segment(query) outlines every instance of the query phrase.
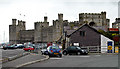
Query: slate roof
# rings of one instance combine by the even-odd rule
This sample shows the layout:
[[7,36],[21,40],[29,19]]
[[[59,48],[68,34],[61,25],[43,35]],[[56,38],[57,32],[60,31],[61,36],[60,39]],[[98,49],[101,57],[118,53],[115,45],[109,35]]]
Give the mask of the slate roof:
[[66,33],[68,33],[68,37],[69,37],[74,33],[80,29],[84,26],[88,26],[90,28],[94,31],[98,33],[98,34],[102,34],[99,32],[94,28],[92,28],[92,27],[85,23],[86,24],[81,25],[77,30],[73,31],[72,30],[68,32]]

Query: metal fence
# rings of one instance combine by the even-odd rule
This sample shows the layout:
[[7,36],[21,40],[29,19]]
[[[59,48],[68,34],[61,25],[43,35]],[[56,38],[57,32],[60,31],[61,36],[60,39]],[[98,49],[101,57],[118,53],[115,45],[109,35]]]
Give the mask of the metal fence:
[[81,49],[85,49],[90,53],[101,53],[101,47],[99,46],[88,46],[84,47],[81,47]]

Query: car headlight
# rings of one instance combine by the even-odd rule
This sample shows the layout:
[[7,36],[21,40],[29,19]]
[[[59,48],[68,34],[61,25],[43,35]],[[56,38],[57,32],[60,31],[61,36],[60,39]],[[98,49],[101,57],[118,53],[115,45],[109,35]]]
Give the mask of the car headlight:
[[84,52],[84,50],[81,51]]

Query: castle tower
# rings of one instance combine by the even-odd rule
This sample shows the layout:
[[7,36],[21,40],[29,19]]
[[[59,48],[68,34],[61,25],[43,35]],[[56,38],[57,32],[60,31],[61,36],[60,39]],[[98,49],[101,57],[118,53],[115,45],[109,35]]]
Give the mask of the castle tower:
[[81,24],[85,23],[83,21],[84,13],[80,13],[79,16],[79,23]]
[[23,24],[22,27],[23,25],[23,30],[26,30],[26,22],[24,20],[22,23]]
[[47,16],[44,17],[44,22],[48,23],[47,22]]
[[9,42],[12,44],[16,44],[17,43],[16,38],[17,38],[16,35],[16,26],[17,28],[16,21],[18,19],[12,19],[12,25],[9,25]]
[[58,15],[58,19],[59,21],[63,21],[63,14],[61,13],[59,14]]
[[103,19],[102,23],[103,27],[105,25],[107,25],[106,22],[106,12],[101,12],[102,18]]
[[26,30],[26,25],[25,27],[26,22],[21,20],[18,20],[18,25],[20,30]]
[[17,19],[12,19],[12,25],[16,25],[16,23]]

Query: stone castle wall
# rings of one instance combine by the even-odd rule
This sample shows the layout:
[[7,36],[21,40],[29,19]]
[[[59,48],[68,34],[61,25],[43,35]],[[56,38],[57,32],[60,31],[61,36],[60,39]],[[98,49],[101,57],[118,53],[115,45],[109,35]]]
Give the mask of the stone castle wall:
[[64,31],[64,26],[69,26],[72,30],[72,26],[78,26],[78,27],[83,24],[86,23],[91,24],[89,23],[93,22],[95,23],[94,27],[96,27],[98,29],[103,28],[101,29],[105,29],[102,27],[104,27],[108,28],[109,26],[109,19],[106,18],[106,12],[103,12],[99,13],[80,13],[79,16],[79,21],[68,22],[68,20],[63,20],[63,14],[61,13],[58,14],[58,18],[57,20],[53,20],[53,25],[51,26],[49,26],[49,21],[48,23],[47,18],[45,15],[44,20],[43,22],[35,22],[34,24],[34,28],[36,29],[30,30],[26,30],[25,21],[19,21],[18,19],[18,24],[16,26],[16,22],[17,20],[15,19],[12,20],[12,25],[9,25],[9,39],[10,43],[23,43],[28,41],[29,42],[33,42],[35,43],[46,42],[44,43],[49,42],[54,42],[60,40],[64,34],[63,35]]

